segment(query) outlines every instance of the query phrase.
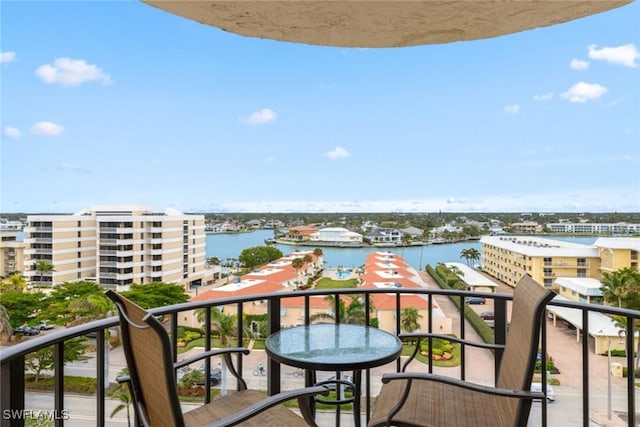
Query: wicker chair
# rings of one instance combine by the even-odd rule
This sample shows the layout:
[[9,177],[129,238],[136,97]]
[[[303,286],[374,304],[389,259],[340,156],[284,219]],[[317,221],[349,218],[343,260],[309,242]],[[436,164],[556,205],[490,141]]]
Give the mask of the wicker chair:
[[[327,394],[326,387],[311,387],[285,392],[270,396],[258,391],[247,389],[246,383],[236,369],[231,356],[235,353],[249,354],[249,350],[245,348],[227,348],[208,351],[173,364],[169,338],[164,327],[156,317],[117,293],[110,290],[105,294],[115,302],[118,309],[122,331],[122,341],[127,364],[129,369],[129,376],[124,379],[128,384],[131,392],[138,424],[145,426],[162,426],[173,427],[209,425],[216,426],[230,426],[242,423],[243,426],[283,426],[316,425],[310,410],[311,400],[315,394]],[[238,379],[239,390],[215,399],[210,403],[184,413],[182,412],[177,392],[176,369],[194,362],[215,355],[223,356],[230,372]],[[298,399],[301,417],[285,407],[280,403],[294,398]]]
[[[496,379],[496,387],[489,387],[445,376],[425,373],[406,373],[405,369],[411,360],[405,362],[401,373],[385,374],[382,379],[383,384],[368,426],[406,426],[461,427],[465,426],[518,427],[526,426],[533,400],[544,399],[544,393],[530,391],[539,345],[539,332],[546,305],[555,294],[536,283],[528,275],[520,280],[515,289],[512,310],[511,323]],[[500,346],[476,343],[465,340],[457,340],[462,344],[488,348],[500,348]],[[430,334],[408,334],[414,339],[423,339]]]

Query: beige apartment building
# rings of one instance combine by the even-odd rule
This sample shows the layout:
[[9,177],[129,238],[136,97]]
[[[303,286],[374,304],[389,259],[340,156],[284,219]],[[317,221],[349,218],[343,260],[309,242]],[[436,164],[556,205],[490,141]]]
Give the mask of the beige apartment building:
[[620,269],[629,267],[637,271],[640,270],[638,260],[640,249],[640,238],[619,237],[603,238],[599,238],[594,242],[594,246],[598,249],[601,263],[601,272],[612,272]]
[[486,236],[481,239],[483,246],[483,271],[512,286],[525,274],[531,275],[533,279],[547,287],[559,287],[555,280],[561,277],[574,278],[589,278],[600,280],[602,272],[610,272],[629,267],[639,271],[638,256],[640,249],[640,238],[623,237],[609,238],[599,238],[591,245],[586,245],[530,236]]
[[17,232],[2,232],[0,235],[0,276],[5,277],[15,272],[19,272],[22,273],[24,269],[24,255],[25,243],[17,240]]
[[514,287],[523,275],[528,274],[537,282],[549,288],[554,287],[556,277],[570,277],[593,278],[600,279],[600,258],[598,250],[595,246],[585,245],[530,236],[485,236],[480,239],[483,246],[483,271],[507,284]]
[[[67,281],[93,280],[108,288],[153,282],[180,283],[188,289],[193,285],[202,284],[205,270],[205,236],[203,215],[187,215],[169,208],[163,213],[155,213],[147,206],[110,206],[95,206],[72,215],[32,215],[27,217],[25,244],[25,278],[34,285],[47,286]],[[41,273],[35,269],[39,260],[46,260],[54,266],[54,272]]]

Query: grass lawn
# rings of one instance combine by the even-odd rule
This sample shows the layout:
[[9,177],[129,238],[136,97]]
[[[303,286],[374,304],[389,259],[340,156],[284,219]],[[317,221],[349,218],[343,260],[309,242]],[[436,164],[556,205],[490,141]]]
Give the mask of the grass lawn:
[[324,277],[317,281],[314,286],[314,289],[325,289],[348,288],[356,288],[358,284],[358,279],[354,278],[345,280],[336,280],[329,278]]

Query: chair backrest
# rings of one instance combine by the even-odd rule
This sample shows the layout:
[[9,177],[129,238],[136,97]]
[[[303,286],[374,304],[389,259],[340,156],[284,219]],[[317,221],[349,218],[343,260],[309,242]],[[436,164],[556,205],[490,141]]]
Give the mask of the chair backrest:
[[122,337],[121,337],[134,395],[133,400],[136,406],[136,414],[144,425],[155,426],[180,427],[185,425],[178,398],[175,372],[173,368],[172,353],[168,336],[162,324],[152,315],[142,308],[112,290],[107,290],[106,295],[115,302],[119,313]]
[[[526,275],[516,284],[511,313],[511,321],[509,331],[506,338],[506,343],[497,375],[497,387],[518,390],[530,390],[532,379],[534,373],[539,344],[541,322],[543,318],[546,305],[556,294],[550,290],[546,289],[533,280],[530,276]],[[504,409],[510,415],[508,419],[516,420],[514,425],[519,426],[526,425],[531,406],[531,400],[508,399],[509,402]]]

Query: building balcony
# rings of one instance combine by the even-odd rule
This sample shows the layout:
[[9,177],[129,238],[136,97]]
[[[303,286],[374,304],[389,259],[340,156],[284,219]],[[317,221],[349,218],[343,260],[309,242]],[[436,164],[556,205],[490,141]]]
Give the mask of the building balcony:
[[[627,350],[631,356],[634,352],[635,320],[640,319],[640,312],[555,299],[547,307],[550,317],[542,323],[540,352],[553,358],[559,374],[554,373],[551,378],[561,379],[560,385],[554,385],[556,401],[551,404],[546,401],[533,403],[528,426],[560,426],[621,425],[637,426],[634,357],[615,357],[615,363],[627,368],[630,375],[626,378],[608,377],[607,343]],[[28,339],[0,351],[0,414],[34,413],[28,411],[49,411],[53,414],[68,414],[55,422],[58,426],[77,425],[116,426],[126,422],[124,410],[115,418],[110,417],[112,410],[122,402],[108,398],[105,388],[126,365],[120,347],[106,351],[105,331],[118,325],[118,317],[112,317],[66,329],[61,328],[49,334]],[[505,343],[507,335],[511,295],[447,290],[397,288],[371,289],[356,288],[273,293],[195,302],[153,309],[154,314],[164,317],[171,339],[171,347],[176,360],[184,357],[178,351],[178,324],[190,317],[192,310],[225,306],[224,314],[235,314],[242,320],[244,314],[261,307],[269,320],[267,333],[274,333],[284,327],[309,323],[312,312],[310,297],[317,296],[360,295],[364,297],[366,314],[374,294],[385,294],[396,301],[393,311],[393,332],[401,333],[402,294],[421,295],[432,308],[434,301],[453,321],[453,333],[462,339],[479,340],[478,332],[472,327],[473,318],[461,319],[459,308],[467,296],[481,296],[487,299],[486,305],[476,307],[481,311],[494,310],[495,320],[489,337],[497,344]],[[238,356],[236,365],[251,388],[266,390],[272,393],[304,386],[304,376],[295,376],[293,368],[268,359],[264,350],[255,347],[249,355]],[[428,350],[425,362],[421,362],[420,369],[493,386],[499,351],[495,355],[490,350],[470,348],[460,353],[460,366],[449,368],[434,366]],[[27,391],[25,375],[30,372],[26,361],[29,354],[51,346],[58,357],[49,372],[54,379],[52,392],[43,393]],[[361,417],[364,426],[381,385],[382,373],[400,370],[400,361],[363,372],[363,401]],[[81,363],[62,364],[65,342],[88,333],[96,333],[94,357]],[[76,374],[96,378],[96,393],[90,396],[79,397],[65,392],[63,377]],[[619,315],[627,319],[627,328],[621,336],[609,337],[596,330],[601,326],[594,320],[594,314]],[[335,412],[319,412],[317,420],[320,427],[340,425],[354,426],[351,412],[344,409],[339,417]],[[570,311],[579,322],[578,329],[561,326],[557,316],[564,311]],[[233,346],[248,342],[245,325],[239,324]],[[0,426],[24,425],[24,420],[2,416]],[[203,398],[200,403],[184,402],[185,409],[211,399],[211,389],[205,385]],[[267,370],[267,376],[254,376],[253,372],[258,362],[263,362]],[[293,310],[286,300],[294,297],[297,302],[303,297],[299,312]],[[436,313],[429,308],[425,320],[435,320]],[[228,390],[238,387],[234,380],[226,382]],[[205,371],[219,361],[215,359],[205,366]],[[207,331],[204,342],[208,343],[212,331]],[[609,412],[613,419],[607,424]],[[365,314],[368,323],[372,315]]]
[[41,232],[53,232],[53,228],[51,227],[44,227],[40,226],[36,227],[31,227],[27,226],[29,227],[24,227],[23,231],[26,233]]

